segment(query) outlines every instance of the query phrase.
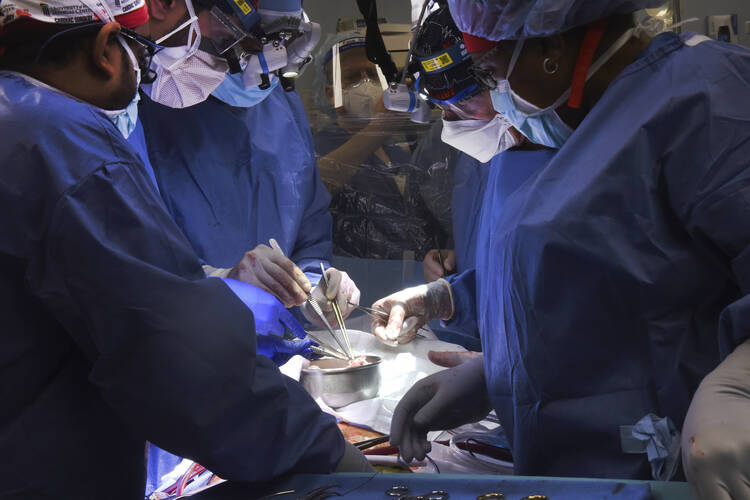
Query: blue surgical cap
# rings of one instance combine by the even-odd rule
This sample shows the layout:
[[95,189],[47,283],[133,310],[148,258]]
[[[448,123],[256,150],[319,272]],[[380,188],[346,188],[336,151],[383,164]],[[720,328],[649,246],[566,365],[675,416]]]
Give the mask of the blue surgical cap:
[[564,32],[569,30],[615,14],[627,14],[646,8],[658,7],[665,4],[665,0],[448,0],[450,10],[457,25],[461,31],[491,40],[495,40],[542,37]]

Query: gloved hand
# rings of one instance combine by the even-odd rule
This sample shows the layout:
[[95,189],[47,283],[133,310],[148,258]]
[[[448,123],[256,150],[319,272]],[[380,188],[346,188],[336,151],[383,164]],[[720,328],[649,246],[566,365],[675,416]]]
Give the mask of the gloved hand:
[[439,366],[446,367],[454,367],[476,358],[482,356],[482,352],[466,351],[436,351],[430,350],[428,353],[428,359],[433,363]]
[[399,446],[401,455],[407,463],[413,459],[422,460],[431,449],[431,445],[426,438],[428,431],[451,429],[467,423],[479,421],[490,412],[491,406],[487,392],[482,358],[476,358],[455,367],[441,371],[420,380],[401,399],[394,412],[390,432],[390,441],[392,445]]
[[[330,268],[325,271],[330,286],[326,288],[325,280],[321,277],[318,285],[313,288],[311,293],[313,298],[320,306],[326,318],[331,326],[335,326],[338,324],[330,301],[334,300],[337,302],[345,320],[359,303],[360,297],[360,291],[347,273],[334,268]],[[307,302],[300,308],[307,319],[322,328],[326,327]]]
[[[425,256],[423,263],[423,272],[425,281],[429,283],[456,271],[456,252],[453,250],[445,250],[431,249]],[[439,255],[442,255],[443,264],[441,267]],[[445,272],[443,271],[443,267],[445,268]]]
[[281,336],[288,330],[297,338],[304,338],[306,333],[303,327],[285,307],[272,295],[258,287],[229,278],[221,278],[241,301],[253,312],[255,323],[256,334],[260,336],[271,334]]
[[312,360],[318,356],[312,350],[311,345],[318,345],[310,339],[294,340],[286,340],[275,335],[257,335],[257,353],[265,356],[269,358],[278,366],[285,364],[289,359],[295,355],[299,355]]
[[[387,325],[385,319],[386,315],[376,314],[372,315],[371,324],[372,333],[384,343],[391,344],[395,341],[400,344],[409,343],[416,335],[418,330],[426,323],[435,318],[447,320],[452,317],[454,309],[452,293],[450,284],[442,278],[428,284],[405,289],[379,300],[374,304],[372,308],[388,314]],[[411,328],[405,331],[401,331],[405,320],[411,321]]]
[[702,381],[693,398],[685,420],[682,432],[682,458],[685,472],[696,500],[750,500],[750,339],[739,346],[712,372]]
[[284,303],[287,308],[296,305],[301,305],[307,298],[307,294],[311,289],[311,284],[303,272],[290,260],[284,256],[282,252],[277,251],[266,245],[261,244],[245,254],[238,264],[230,270],[228,277],[237,280],[254,285],[272,294]]

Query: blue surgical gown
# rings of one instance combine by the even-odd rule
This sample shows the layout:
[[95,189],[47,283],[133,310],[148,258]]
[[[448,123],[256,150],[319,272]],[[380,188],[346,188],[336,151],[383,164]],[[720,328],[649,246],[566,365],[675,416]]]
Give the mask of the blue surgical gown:
[[[153,165],[160,191],[169,211],[204,262],[216,267],[233,267],[248,250],[275,238],[283,250],[316,284],[320,276],[320,262],[327,266],[331,256],[331,217],[328,211],[330,198],[319,178],[312,145],[312,137],[301,101],[296,92],[285,92],[279,85],[264,100],[250,108],[233,107],[215,98],[186,109],[171,109],[142,96],[139,125],[128,140],[143,158]],[[155,490],[162,475],[170,471],[180,462],[180,458],[151,446],[150,451],[147,491]],[[141,142],[141,123],[148,139]]]
[[672,33],[657,36],[635,62],[623,70],[556,156],[505,200],[497,218],[482,218],[476,272],[468,272],[454,283],[458,316],[472,316],[471,285],[476,280],[476,300],[489,395],[512,443],[516,473],[526,475],[583,476],[646,478],[651,474],[646,456],[623,454],[619,426],[632,425],[648,413],[669,418],[679,429],[697,384],[719,361],[719,339],[727,349],[750,335],[747,293],[750,285],[750,51],[739,46],[710,41],[691,46]]
[[226,478],[261,481],[290,471],[331,472],[343,454],[343,439],[332,418],[323,414],[299,384],[281,374],[269,359],[256,355],[252,313],[219,279],[204,279],[200,262],[178,227],[172,221],[138,157],[103,113],[91,106],[30,83],[15,74],[0,73],[0,267],[0,314],[3,319],[0,355],[0,455],[5,457],[0,472],[0,495],[3,499],[142,498],[144,483],[144,453],[146,440],[199,461]]
[[457,158],[454,174],[454,183],[451,201],[455,251],[456,251],[456,269],[459,273],[475,267],[477,235],[485,190],[489,173],[489,163],[482,163],[464,153],[460,153]]
[[[479,211],[487,173],[486,166],[442,141],[442,120],[438,120],[431,127],[427,135],[421,138],[415,151],[412,156],[412,163],[428,173],[429,183],[423,183],[420,188],[423,200],[444,231],[434,233],[431,244],[432,248],[454,248],[457,254],[457,266],[451,273],[459,272],[474,267],[474,260]],[[481,351],[478,330],[475,321],[460,328],[452,328],[438,320],[433,320],[429,325],[438,338],[444,341],[457,344],[474,351]],[[439,237],[446,232],[448,237]]]
[[299,97],[277,86],[269,96],[252,108],[234,108],[212,97],[192,107],[180,109],[166,107],[143,96],[139,112],[147,138],[147,153],[155,172],[161,194],[169,211],[202,260],[215,267],[233,267],[246,252],[274,237],[285,253],[305,272],[318,275],[321,261],[327,265],[331,255],[331,217],[328,211],[330,198],[319,177],[308,124],[298,122],[305,114]]
[[[477,236],[483,198],[489,170],[489,163],[484,164],[462,152],[455,156],[454,184],[452,190],[451,207],[454,247],[456,254],[456,266],[455,273],[459,274],[475,267]],[[481,351],[481,345],[478,327],[476,321],[470,321],[460,327],[452,327],[444,322],[436,320],[430,325],[437,336],[442,340],[460,345],[472,351]],[[447,279],[453,279],[454,274]]]

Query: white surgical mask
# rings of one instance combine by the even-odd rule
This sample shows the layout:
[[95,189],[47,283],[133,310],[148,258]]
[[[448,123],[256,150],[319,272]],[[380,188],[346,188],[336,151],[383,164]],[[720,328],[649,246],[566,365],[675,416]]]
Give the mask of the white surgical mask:
[[138,86],[140,85],[141,71],[137,59],[125,40],[121,37],[118,37],[118,40],[128,55],[136,74],[136,79],[135,94],[129,105],[125,109],[115,110],[101,110],[107,116],[123,135],[127,139],[136,127],[138,112],[138,102],[140,98],[138,91]]
[[[490,91],[494,108],[505,116],[508,121],[531,141],[537,144],[555,148],[560,148],[572,134],[573,130],[560,118],[556,110],[570,98],[570,88],[551,105],[545,108],[541,108],[525,100],[511,89],[509,79],[519,57],[525,41],[521,38],[517,43],[508,68],[506,79],[498,82],[496,89]],[[587,74],[586,81],[595,74],[634,34],[634,29],[630,29],[625,33],[603,54],[591,66]]]
[[154,55],[153,62],[157,77],[150,86],[144,88],[149,94],[152,100],[173,108],[185,108],[202,102],[221,84],[229,69],[224,59],[198,49],[201,39],[199,24],[191,0],[185,1],[190,18],[176,29],[157,40],[157,45],[184,28],[189,27],[187,46],[166,47]]
[[374,115],[378,101],[384,92],[381,85],[367,78],[359,82],[349,86],[343,90],[343,106],[349,116],[357,118],[369,118]]
[[469,155],[483,163],[487,162],[498,154],[518,144],[510,129],[510,123],[497,113],[491,120],[463,120],[449,121],[443,120],[443,127],[441,135],[443,142]]
[[184,46],[177,47],[167,47],[163,49],[154,56],[153,62],[157,76],[150,88],[150,96],[152,100],[173,108],[183,108],[195,105],[207,99],[210,94],[223,82],[229,68],[225,60],[216,56],[200,50],[191,53],[188,47]]

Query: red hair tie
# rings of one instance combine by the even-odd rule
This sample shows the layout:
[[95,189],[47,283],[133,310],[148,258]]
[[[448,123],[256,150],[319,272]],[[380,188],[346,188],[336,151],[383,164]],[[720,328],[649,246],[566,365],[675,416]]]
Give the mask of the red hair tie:
[[608,24],[608,19],[606,18],[594,22],[590,24],[582,44],[575,67],[573,79],[571,87],[571,94],[568,103],[569,107],[575,109],[581,108],[580,107],[586,82],[587,73],[592,63],[594,55],[599,45]]

